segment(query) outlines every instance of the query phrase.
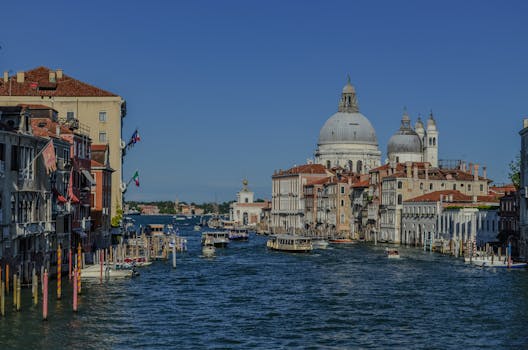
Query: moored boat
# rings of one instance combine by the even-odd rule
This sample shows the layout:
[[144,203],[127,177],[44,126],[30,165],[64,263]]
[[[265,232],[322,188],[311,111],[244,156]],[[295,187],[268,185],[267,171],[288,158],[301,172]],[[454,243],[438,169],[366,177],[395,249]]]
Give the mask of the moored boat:
[[[114,268],[111,263],[110,265],[104,265],[102,274],[104,279],[115,278],[126,278],[131,277],[135,275],[135,271],[131,268]],[[81,270],[81,279],[99,279],[101,276],[101,267],[98,263],[94,265],[90,265],[82,269]]]
[[355,241],[349,238],[332,238],[334,239],[329,239],[329,243],[336,244],[354,244],[355,242]]
[[301,236],[291,235],[283,234],[285,235],[278,235],[270,236],[266,244],[269,249],[288,252],[309,252],[313,250],[312,241],[311,237],[305,237]]

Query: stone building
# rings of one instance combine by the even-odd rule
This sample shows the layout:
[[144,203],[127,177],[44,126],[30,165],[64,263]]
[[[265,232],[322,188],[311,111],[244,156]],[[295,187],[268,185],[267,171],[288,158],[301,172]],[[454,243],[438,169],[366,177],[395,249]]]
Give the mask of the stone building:
[[444,190],[433,192],[407,200],[403,203],[402,216],[402,234],[401,243],[407,245],[422,246],[426,249],[435,248],[446,252],[450,250],[453,254],[460,252],[460,245],[465,249],[467,241],[476,242],[479,247],[488,243],[497,242],[498,224],[499,219],[498,212],[498,200],[492,196],[468,196],[456,190]]
[[479,176],[478,172],[479,166],[475,164],[469,172],[465,171],[463,167],[455,169],[429,168],[429,163],[415,163],[407,162],[403,171],[397,172],[383,178],[381,188],[381,200],[379,209],[380,217],[380,230],[378,238],[380,240],[395,243],[400,243],[401,239],[401,214],[403,201],[432,192],[447,190],[459,190],[463,195],[474,196],[484,196],[488,195],[488,187],[489,181],[484,170],[483,176]]
[[520,213],[519,218],[520,236],[519,241],[519,258],[528,259],[528,118],[523,119],[523,128],[519,133],[521,137],[520,168],[520,174],[519,213]]
[[304,164],[306,165],[296,166],[287,170],[282,170],[276,171],[272,177],[272,202],[270,230],[273,232],[290,232],[304,228],[304,217],[305,213],[303,191],[305,185],[314,180],[325,178],[333,173],[320,164]]
[[326,122],[320,131],[315,158],[316,163],[324,165],[328,169],[335,167],[342,167],[357,173],[368,173],[368,170],[379,166],[381,161],[381,153],[378,147],[378,143],[375,131],[370,122],[364,115],[359,112],[359,107],[355,90],[349,80],[343,89],[338,107],[338,112],[331,116]]
[[519,254],[519,241],[520,237],[519,226],[519,192],[514,190],[505,194],[500,198],[499,223],[499,233],[498,238],[502,245],[506,246],[511,242],[512,256],[517,257]]
[[111,240],[110,234],[111,228],[111,219],[110,215],[111,205],[112,174],[114,170],[110,167],[109,156],[109,145],[91,145],[91,173],[96,185],[91,187],[91,217],[93,221],[93,230],[95,234],[95,242],[97,247],[107,247]]
[[237,200],[233,203],[230,204],[230,221],[239,226],[257,226],[261,221],[263,217],[263,209],[269,207],[270,203],[268,201],[260,202],[254,202],[254,193],[247,188],[248,182],[247,180],[243,180],[243,188],[237,194]]
[[62,69],[53,70],[46,67],[40,67],[24,72],[17,72],[15,76],[10,76],[6,71],[0,81],[0,105],[13,106],[21,104],[38,104],[50,107],[57,111],[60,117],[73,125],[80,121],[89,127],[89,136],[94,144],[109,144],[110,167],[115,170],[112,174],[111,216],[116,216],[116,207],[122,208],[122,193],[120,187],[122,180],[122,162],[124,153],[125,143],[122,139],[122,120],[126,114],[126,104],[122,97],[71,77],[65,74]]

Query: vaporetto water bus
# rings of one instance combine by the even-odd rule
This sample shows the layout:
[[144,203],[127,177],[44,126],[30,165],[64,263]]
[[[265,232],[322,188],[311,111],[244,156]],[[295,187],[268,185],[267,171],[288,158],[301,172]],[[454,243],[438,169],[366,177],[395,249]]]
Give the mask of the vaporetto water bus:
[[229,232],[227,231],[208,231],[202,233],[202,244],[203,246],[208,238],[212,239],[214,247],[225,247],[228,245],[229,241]]
[[270,236],[267,242],[267,246],[269,249],[288,252],[309,252],[313,250],[312,241],[311,237],[307,237],[292,235],[284,234],[282,235],[278,235]]

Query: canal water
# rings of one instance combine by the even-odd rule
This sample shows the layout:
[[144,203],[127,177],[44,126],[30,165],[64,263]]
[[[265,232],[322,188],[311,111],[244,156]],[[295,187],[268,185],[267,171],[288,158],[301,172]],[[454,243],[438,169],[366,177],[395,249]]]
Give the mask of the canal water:
[[[512,271],[471,267],[458,259],[410,248],[400,248],[401,260],[386,259],[383,245],[358,244],[334,247],[309,254],[292,254],[268,251],[265,247],[266,237],[252,235],[249,242],[231,243],[228,248],[218,249],[216,258],[207,259],[200,256],[200,233],[191,231],[192,227],[180,227],[180,234],[188,238],[188,251],[177,255],[177,269],[172,269],[170,262],[157,262],[140,270],[140,276],[128,280],[105,283],[84,283],[78,313],[72,313],[71,285],[64,281],[63,301],[50,297],[49,321],[41,321],[41,304],[36,308],[32,306],[28,290],[24,290],[22,312],[13,311],[10,296],[6,306],[7,316],[0,319],[0,349],[254,349],[344,349],[367,348],[436,349],[528,349],[528,271]],[[164,222],[171,218],[152,217],[140,219]]]

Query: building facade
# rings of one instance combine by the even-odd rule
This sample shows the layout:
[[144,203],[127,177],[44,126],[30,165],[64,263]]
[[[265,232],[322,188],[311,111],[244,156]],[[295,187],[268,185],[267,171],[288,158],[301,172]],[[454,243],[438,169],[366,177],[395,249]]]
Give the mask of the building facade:
[[519,244],[519,258],[528,259],[528,118],[523,119],[523,129],[519,132],[521,139],[520,166],[520,184],[519,209],[520,213],[519,218],[520,233]]
[[122,139],[122,121],[126,114],[126,104],[122,97],[73,78],[65,74],[62,69],[53,70],[45,67],[40,67],[24,72],[19,72],[14,76],[10,77],[6,71],[0,83],[0,105],[12,106],[22,104],[38,104],[50,107],[57,111],[60,117],[73,124],[80,121],[89,127],[89,136],[95,144],[108,144],[110,151],[109,155],[111,168],[115,170],[112,176],[112,196],[113,206],[111,210],[111,216],[115,216],[117,207],[122,208],[122,193],[120,187],[122,180],[122,158],[124,154],[125,143]]

